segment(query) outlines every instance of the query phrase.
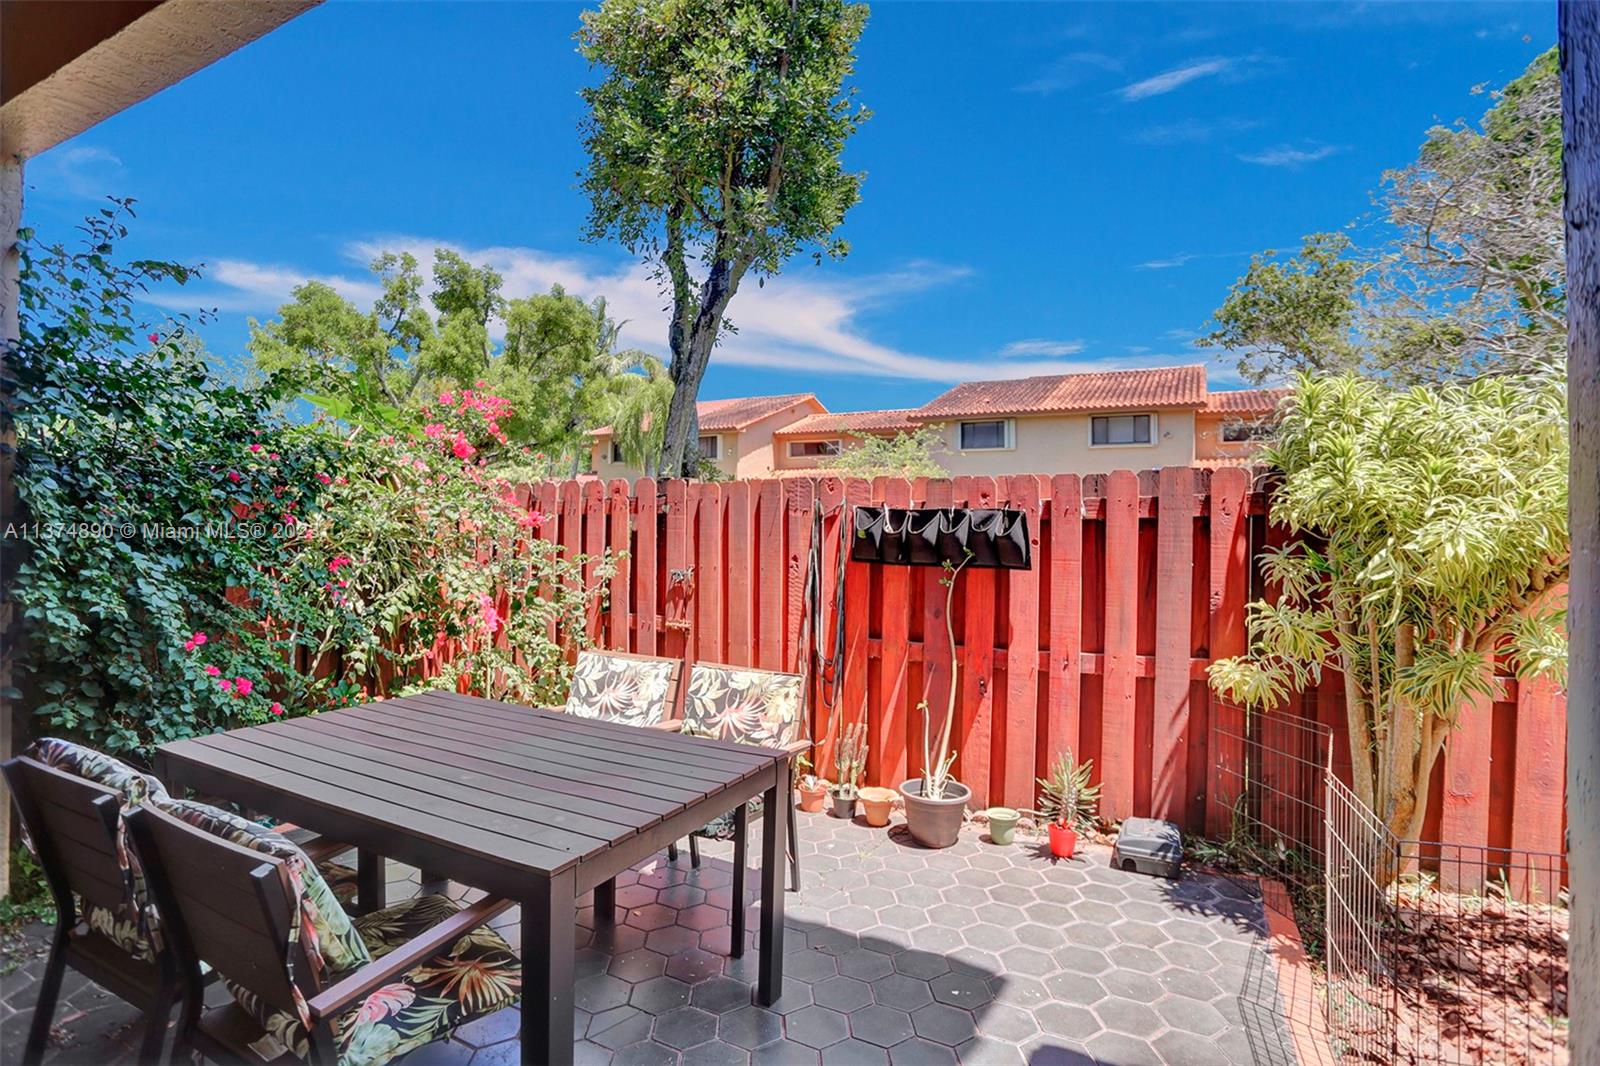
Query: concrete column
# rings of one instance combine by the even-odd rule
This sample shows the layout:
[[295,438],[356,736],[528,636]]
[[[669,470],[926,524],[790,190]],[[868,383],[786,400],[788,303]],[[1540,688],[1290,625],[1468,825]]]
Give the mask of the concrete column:
[[[0,534],[17,514],[14,482],[15,432],[11,413],[12,397],[5,366],[11,350],[19,335],[19,279],[20,257],[15,238],[21,223],[23,196],[23,165],[20,157],[8,153],[0,159]],[[0,694],[13,686],[12,663],[19,623],[13,610],[12,596],[19,546],[0,539]],[[3,797],[4,809],[0,813],[0,899],[8,896],[13,815],[9,797]],[[12,701],[0,695],[0,760],[8,759],[16,752]]]
[[1569,513],[1572,548],[1568,625],[1570,634],[1568,729],[1568,855],[1572,906],[1569,943],[1569,1047],[1572,1066],[1600,1066],[1600,5],[1563,0],[1559,12],[1561,60],[1569,328],[1568,360],[1571,446]]

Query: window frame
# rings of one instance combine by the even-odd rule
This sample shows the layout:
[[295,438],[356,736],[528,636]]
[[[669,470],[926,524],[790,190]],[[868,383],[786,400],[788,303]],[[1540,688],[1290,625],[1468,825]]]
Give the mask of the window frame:
[[[1016,437],[1015,418],[986,418],[984,419],[970,419],[958,421],[956,427],[956,450],[961,453],[972,452],[989,452],[1014,450],[1016,446]],[[964,431],[967,426],[988,425],[999,423],[1002,428],[1003,443],[996,446],[967,446],[964,441]]]
[[[1091,415],[1088,420],[1088,446],[1093,449],[1116,448],[1150,448],[1156,446],[1160,438],[1159,419],[1157,412],[1147,411],[1130,411],[1128,412],[1109,412]],[[1149,421],[1149,439],[1144,441],[1096,443],[1095,438],[1095,425],[1097,421],[1123,417],[1132,418],[1146,417]],[[1107,436],[1111,435],[1107,426]]]
[[626,460],[622,454],[619,443],[614,439],[608,440],[608,452],[611,464],[625,464]]
[[[711,461],[719,461],[722,457],[722,439],[720,434],[702,434],[698,439],[697,444],[701,458]],[[705,445],[708,440],[714,442],[714,450],[708,453],[705,449]]]
[[[791,459],[807,459],[836,457],[842,454],[843,446],[842,438],[821,438],[812,440],[790,440],[787,444],[787,457]],[[833,450],[811,453],[798,452],[796,448],[803,448],[809,445],[831,445]]]

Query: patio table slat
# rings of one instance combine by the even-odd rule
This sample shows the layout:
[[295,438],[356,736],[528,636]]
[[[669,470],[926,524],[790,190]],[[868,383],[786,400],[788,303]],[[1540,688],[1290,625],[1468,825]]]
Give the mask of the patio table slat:
[[578,771],[547,767],[536,770],[527,769],[526,761],[506,752],[503,745],[481,745],[462,738],[453,738],[449,749],[437,734],[384,722],[375,722],[347,711],[336,716],[320,716],[315,724],[318,731],[393,750],[426,753],[427,758],[443,766],[455,767],[492,780],[504,780],[545,788],[564,797],[587,800],[603,800],[606,808],[621,806],[644,815],[666,816],[681,810],[685,804],[656,795],[622,794],[596,784]]
[[[718,775],[703,774],[687,779],[675,770],[656,769],[623,749],[597,748],[555,738],[508,724],[472,721],[471,732],[482,737],[504,742],[505,750],[517,752],[534,759],[545,758],[565,760],[568,765],[584,768],[598,780],[615,779],[619,787],[630,784],[636,787],[645,783],[662,794],[687,800],[702,794],[695,786],[697,781],[714,782],[724,779]],[[445,708],[419,704],[404,712],[404,718],[428,717],[442,730],[463,730],[461,719]],[[402,712],[367,710],[363,714],[399,716]]]
[[[321,730],[307,731],[306,736],[313,738],[322,735],[345,737],[352,746],[350,750],[361,754],[370,760],[402,771],[488,790],[493,794],[549,808],[561,814],[584,815],[615,825],[625,825],[636,830],[646,824],[640,816],[648,816],[651,821],[676,808],[666,803],[654,812],[623,808],[552,787],[552,779],[507,766],[491,772],[487,761],[457,756],[438,750],[420,752],[414,742],[348,729],[339,723],[330,723]],[[297,723],[285,723],[290,732]]]
[[[311,742],[304,735],[294,736],[280,734],[267,740],[260,738],[239,738],[249,743],[269,743],[273,750],[296,755],[309,761],[384,781],[395,781],[397,771],[406,774],[414,773],[428,779],[426,786],[438,799],[492,812],[502,813],[511,818],[557,829],[599,842],[608,841],[619,832],[638,832],[638,826],[622,820],[613,820],[610,812],[579,818],[565,808],[524,798],[511,788],[488,788],[482,780],[452,780],[433,772],[433,764],[341,739],[337,753]],[[587,827],[601,832],[585,832]]]
[[[747,770],[765,765],[770,758],[753,745],[736,745],[697,736],[691,749],[665,731],[581,718],[558,711],[497,705],[477,701],[459,705],[445,702],[436,694],[421,694],[418,702],[433,706],[444,705],[454,714],[517,729],[528,729],[537,736],[569,740],[606,751],[629,750],[645,753],[669,765],[705,768],[709,766]],[[530,712],[538,717],[529,724],[525,719]]]
[[[446,844],[501,865],[530,865],[547,868],[560,868],[571,864],[578,856],[549,847],[482,830],[477,826],[443,819],[409,805],[374,798],[359,792],[267,765],[255,759],[217,748],[209,737],[177,742],[164,750],[179,758],[191,758],[208,768],[224,772],[234,778],[255,783],[260,790],[286,794],[316,805],[334,809],[376,827],[392,826],[403,814],[409,833],[431,843]],[[259,806],[254,794],[241,794],[240,801]]]
[[215,746],[268,767],[291,772],[307,780],[340,787],[381,802],[406,804],[416,811],[484,831],[580,856],[601,848],[604,842],[598,838],[481,806],[442,794],[430,785],[422,790],[382,774],[382,770],[350,756],[344,743],[324,749],[324,759],[312,759],[286,748],[286,737],[246,737],[222,734],[207,739]]

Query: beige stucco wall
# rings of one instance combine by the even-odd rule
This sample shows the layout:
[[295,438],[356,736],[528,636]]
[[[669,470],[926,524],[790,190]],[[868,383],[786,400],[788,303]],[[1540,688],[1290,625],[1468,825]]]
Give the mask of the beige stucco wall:
[[859,440],[858,435],[843,433],[833,434],[809,434],[799,437],[784,436],[774,440],[774,470],[803,469],[815,469],[824,466],[824,457],[813,456],[807,457],[791,457],[788,453],[789,442],[840,440],[846,451]]
[[[823,411],[822,404],[810,399],[796,403],[741,430],[701,434],[719,437],[719,457],[715,465],[726,477],[748,479],[770,477],[774,468],[774,433],[802,417]],[[613,463],[610,457],[611,437],[597,437],[591,451],[592,467],[597,475],[606,480],[621,478],[632,481],[643,473],[624,463]]]
[[936,458],[955,476],[989,476],[1028,473],[1104,473],[1119,469],[1143,469],[1174,465],[1190,465],[1195,457],[1195,414],[1191,411],[1127,411],[1110,414],[1153,414],[1156,418],[1155,441],[1150,445],[1090,446],[1090,415],[1015,416],[1015,447],[1005,450],[978,450],[963,452],[958,449],[959,420],[951,420],[941,428],[947,450]]
[[1244,460],[1260,449],[1262,443],[1253,441],[1227,442],[1222,439],[1222,427],[1228,422],[1238,417],[1212,413],[1201,413],[1196,415],[1195,430],[1195,446],[1196,458],[1209,460],[1228,459]]

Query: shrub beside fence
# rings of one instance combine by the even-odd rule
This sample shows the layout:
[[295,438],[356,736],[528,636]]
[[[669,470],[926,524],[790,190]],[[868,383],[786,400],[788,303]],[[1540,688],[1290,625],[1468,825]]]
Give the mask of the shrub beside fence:
[[[1239,738],[1212,729],[1216,705],[1204,679],[1209,663],[1244,649],[1244,604],[1263,592],[1256,550],[1282,533],[1266,524],[1266,501],[1243,469],[1169,468],[1138,473],[939,479],[789,479],[720,483],[582,480],[538,483],[520,490],[527,506],[548,516],[540,532],[575,553],[627,552],[610,583],[609,601],[590,612],[591,634],[598,644],[619,650],[787,670],[799,668],[815,506],[822,509],[819,649],[842,647],[842,664],[818,679],[810,702],[823,773],[830,767],[833,722],[868,724],[868,783],[895,786],[920,771],[920,700],[942,713],[951,675],[940,570],[848,563],[837,580],[842,525],[855,505],[1013,507],[1027,513],[1035,563],[1029,571],[974,570],[961,573],[953,606],[957,662],[956,775],[974,789],[974,805],[1034,806],[1034,778],[1065,747],[1094,760],[1106,816],[1152,815],[1170,818],[1189,830],[1224,835],[1234,814],[1226,789],[1217,786],[1217,766],[1240,765]],[[1436,776],[1426,837],[1462,845],[1556,851],[1560,841],[1565,699],[1551,685],[1500,678],[1490,705],[1464,717]],[[1281,712],[1331,731],[1335,771],[1348,771],[1340,679],[1332,674]],[[1317,775],[1298,771],[1280,784],[1282,814],[1312,799]],[[835,633],[835,608],[844,599],[843,633]]]

